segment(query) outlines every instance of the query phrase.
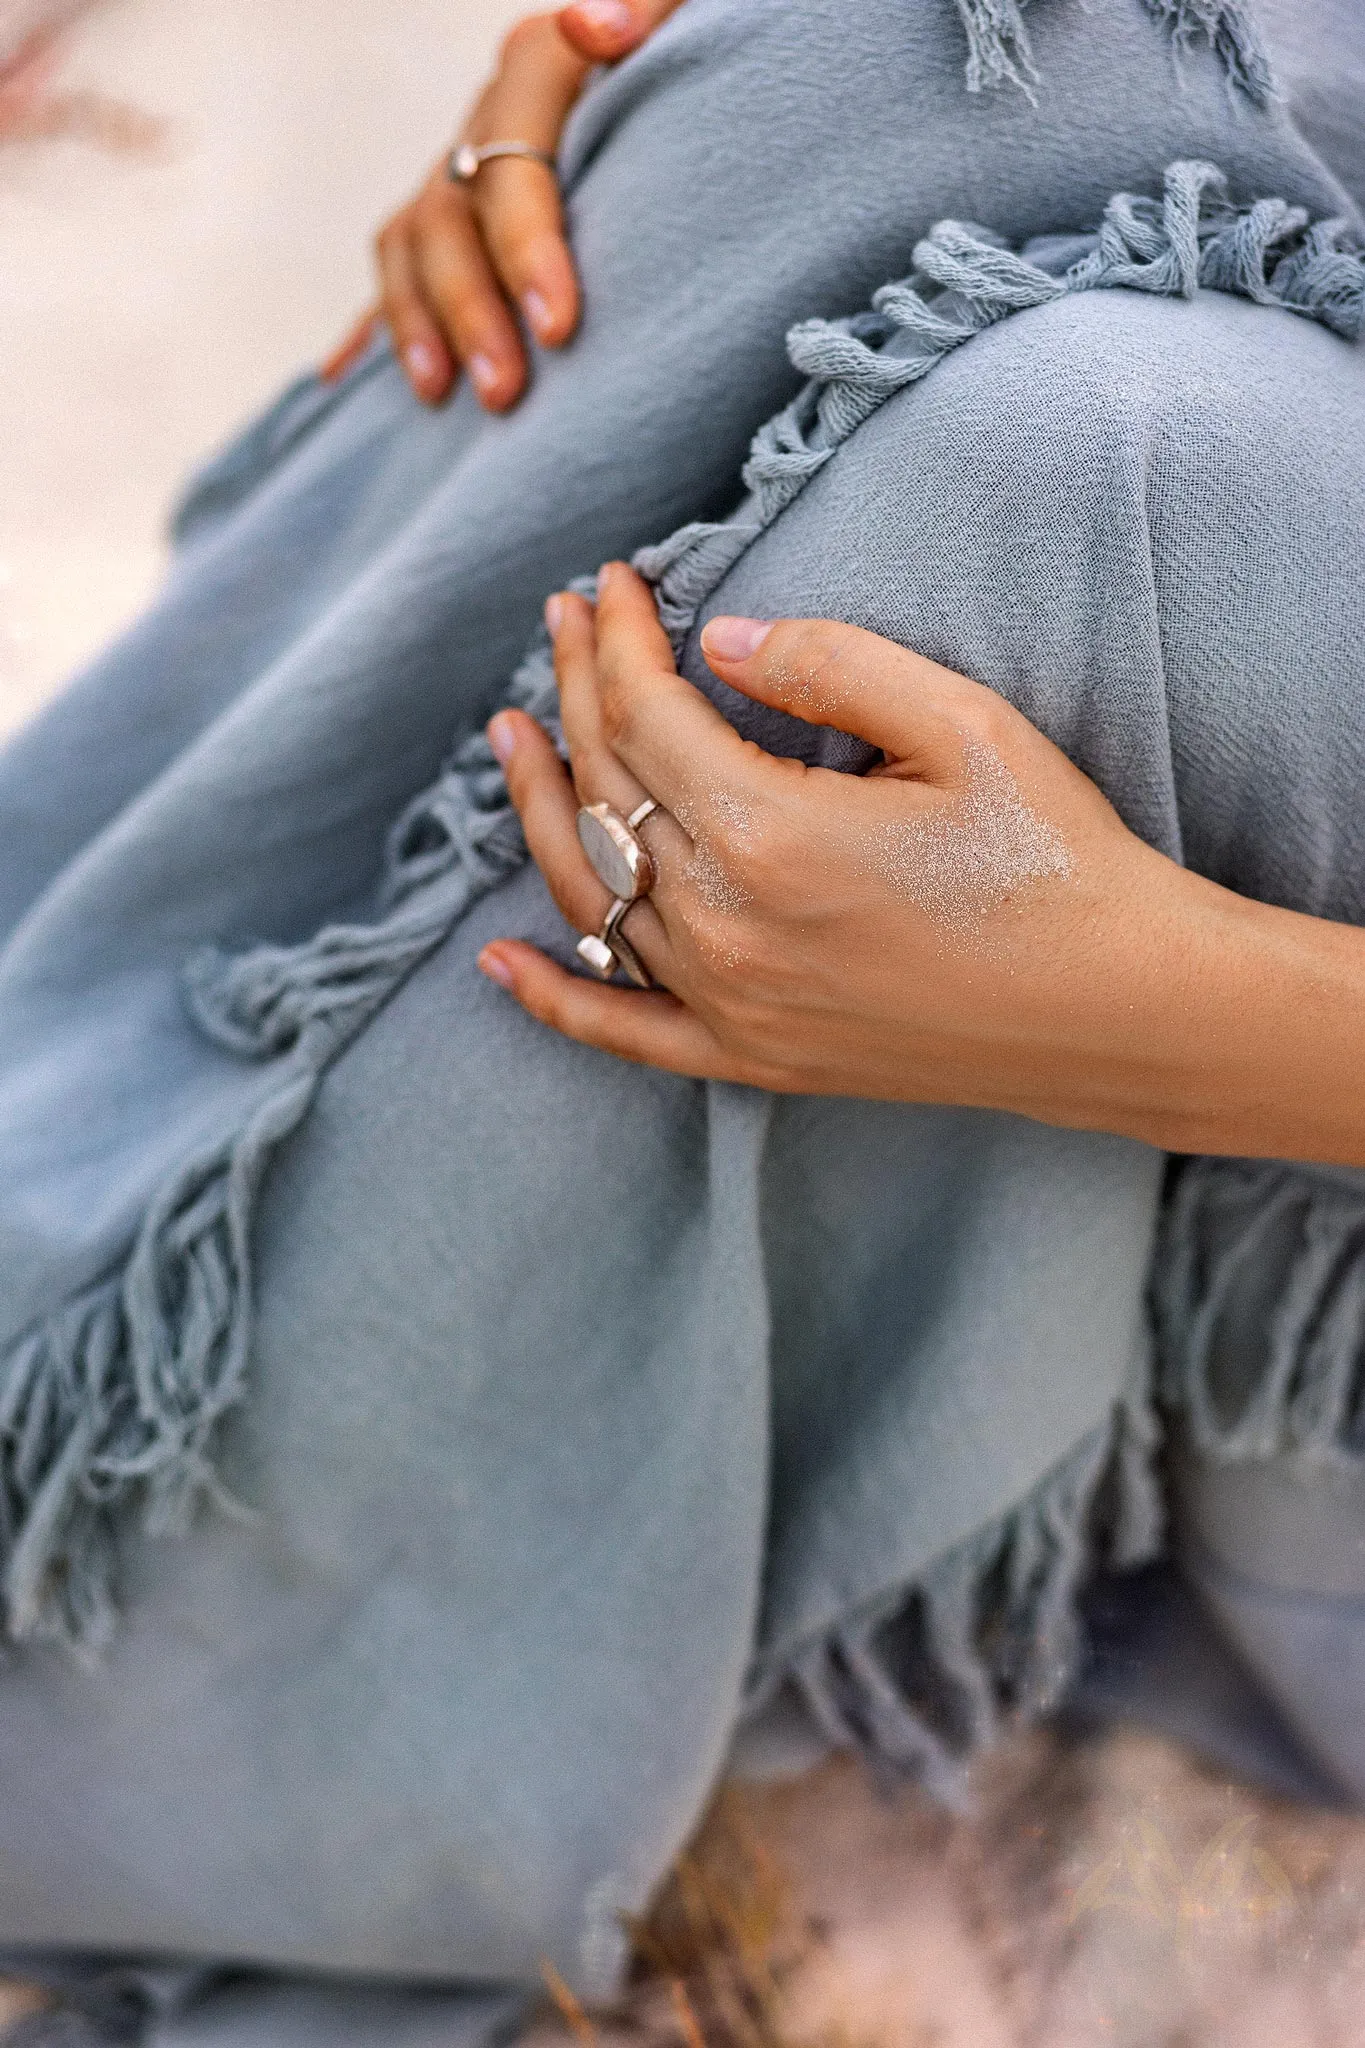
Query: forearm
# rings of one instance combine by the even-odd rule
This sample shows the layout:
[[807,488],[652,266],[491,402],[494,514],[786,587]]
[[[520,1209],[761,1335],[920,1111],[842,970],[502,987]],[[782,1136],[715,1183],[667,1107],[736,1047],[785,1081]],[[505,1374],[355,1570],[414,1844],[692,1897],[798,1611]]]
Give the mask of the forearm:
[[1104,985],[1093,1008],[1082,1002],[1084,1044],[1077,1047],[1072,1113],[1050,1119],[1116,1130],[1172,1151],[1283,1158],[1365,1166],[1365,1060],[1361,1059],[1365,996],[1365,931],[1249,900],[1152,855],[1131,879],[1145,894],[1137,917],[1121,912],[1113,931],[1095,934]]

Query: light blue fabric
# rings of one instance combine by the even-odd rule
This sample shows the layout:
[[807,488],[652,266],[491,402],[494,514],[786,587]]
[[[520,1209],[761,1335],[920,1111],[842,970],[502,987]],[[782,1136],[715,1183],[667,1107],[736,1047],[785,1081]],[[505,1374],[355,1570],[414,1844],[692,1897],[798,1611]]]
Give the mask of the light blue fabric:
[[[521,847],[478,723],[501,697],[549,588],[734,501],[747,437],[797,386],[779,343],[791,318],[848,313],[889,277],[916,277],[852,330],[805,329],[795,349],[819,385],[758,448],[755,499],[648,557],[691,675],[698,605],[854,617],[1005,690],[1097,776],[1139,831],[1239,888],[1359,916],[1351,745],[1363,690],[1361,270],[1349,197],[1292,123],[1210,40],[1237,10],[1037,0],[1027,19],[1036,83],[966,93],[965,58],[997,46],[943,0],[689,0],[653,43],[595,89],[572,126],[564,167],[589,304],[583,333],[510,420],[419,410],[380,348],[334,393],[305,381],[204,476],[181,513],[182,554],[156,610],[0,756],[0,1281],[7,1618],[23,1644],[0,1676],[0,1940],[17,1947],[207,1958],[407,1980],[527,1983],[546,1954],[583,1990],[615,1982],[622,1934],[704,1802],[744,1710],[791,1693],[830,1734],[951,1792],[958,1760],[1013,1713],[1042,1711],[1072,1668],[1074,1588],[1095,1563],[1152,1546],[1144,1292],[1164,1162],[1140,1146],[977,1113],[765,1098],[625,1067],[543,1033],[473,972],[478,946],[498,933],[572,947]],[[552,715],[540,654],[514,687]]]

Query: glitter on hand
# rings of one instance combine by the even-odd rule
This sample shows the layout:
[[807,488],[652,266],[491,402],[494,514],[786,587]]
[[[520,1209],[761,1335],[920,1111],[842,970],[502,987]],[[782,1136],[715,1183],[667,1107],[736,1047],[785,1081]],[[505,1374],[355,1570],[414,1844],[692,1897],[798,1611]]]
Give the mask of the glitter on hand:
[[979,944],[983,922],[1022,888],[1047,880],[1068,880],[1075,871],[1071,853],[1058,829],[1029,808],[1010,769],[992,749],[973,739],[964,745],[965,784],[948,807],[912,814],[884,825],[869,844],[869,864],[876,875],[917,904],[959,945]]

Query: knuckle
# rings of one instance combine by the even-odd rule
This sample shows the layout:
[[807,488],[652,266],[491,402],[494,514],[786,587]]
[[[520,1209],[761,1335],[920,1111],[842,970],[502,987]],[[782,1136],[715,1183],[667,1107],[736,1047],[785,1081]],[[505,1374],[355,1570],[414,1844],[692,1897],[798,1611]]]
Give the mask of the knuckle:
[[780,650],[781,657],[792,678],[799,683],[802,696],[814,711],[827,711],[838,702],[853,653],[851,630],[837,621],[810,620],[795,622],[786,629]]
[[767,904],[779,900],[794,870],[798,868],[802,855],[801,835],[794,832],[787,820],[771,806],[765,806],[761,814],[746,829],[743,860],[744,882],[749,895]]
[[413,203],[410,211],[413,227],[419,234],[426,235],[436,230],[448,228],[458,216],[458,197],[447,183],[445,189],[433,182],[424,188]]
[[998,753],[1007,752],[1016,727],[1016,715],[1006,699],[991,691],[974,692],[969,705],[963,707],[965,714],[962,721],[968,731],[982,744]]
[[508,29],[501,42],[499,54],[499,69],[543,48],[547,40],[547,32],[556,31],[556,20],[553,13],[533,13],[519,19]]
[[499,186],[496,190],[492,189],[483,197],[480,207],[480,219],[488,249],[502,267],[508,268],[525,263],[526,251],[533,234],[527,224],[524,209],[511,199],[505,186]]
[[534,1013],[538,1020],[553,1029],[563,1032],[567,1030],[568,1008],[563,990],[555,983],[537,991],[534,1007]]
[[772,1017],[750,989],[744,977],[732,970],[718,984],[713,1001],[714,1015],[712,1027],[731,1052],[746,1058],[764,1055],[771,1050]]
[[601,670],[601,704],[603,729],[609,742],[616,748],[629,747],[637,725],[637,710],[636,695],[628,676],[608,660]]
[[839,659],[847,638],[847,630],[836,621],[817,618],[792,620],[786,627],[790,647],[801,659],[804,665],[822,669]]

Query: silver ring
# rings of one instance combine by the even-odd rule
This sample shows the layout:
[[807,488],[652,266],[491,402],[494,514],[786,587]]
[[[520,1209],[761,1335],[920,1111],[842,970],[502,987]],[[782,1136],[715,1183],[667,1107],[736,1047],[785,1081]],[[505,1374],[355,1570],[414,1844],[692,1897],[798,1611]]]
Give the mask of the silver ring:
[[649,989],[654,986],[653,980],[622,930],[623,919],[639,898],[627,899],[618,896],[611,905],[599,933],[586,935],[578,941],[576,949],[578,955],[601,980],[609,980],[619,967],[638,988]]
[[654,863],[647,847],[639,837],[637,827],[659,806],[649,797],[627,817],[605,802],[580,807],[577,816],[577,830],[580,844],[595,873],[611,894],[629,904],[650,892],[657,878]]
[[472,184],[484,162],[498,158],[519,157],[539,163],[554,174],[556,167],[552,156],[530,144],[515,140],[504,140],[477,146],[467,142],[460,143],[451,152],[447,168],[450,182]]

